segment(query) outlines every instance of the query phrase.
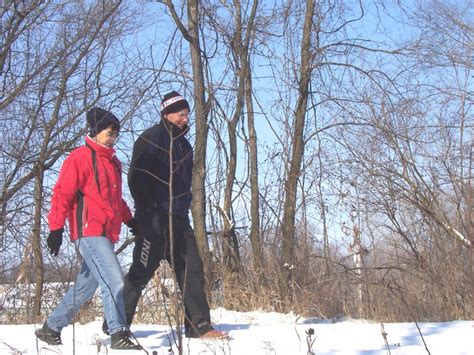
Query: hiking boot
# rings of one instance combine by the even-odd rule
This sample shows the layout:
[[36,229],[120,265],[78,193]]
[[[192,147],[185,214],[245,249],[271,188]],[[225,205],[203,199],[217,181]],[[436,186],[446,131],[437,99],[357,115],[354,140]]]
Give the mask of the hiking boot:
[[140,345],[133,343],[127,330],[123,330],[118,332],[111,335],[111,349],[124,350],[141,350],[142,348]]
[[56,332],[50,328],[49,327],[46,322],[45,322],[42,327],[42,328],[37,329],[35,332],[36,337],[50,345],[62,345],[60,334],[59,332]]

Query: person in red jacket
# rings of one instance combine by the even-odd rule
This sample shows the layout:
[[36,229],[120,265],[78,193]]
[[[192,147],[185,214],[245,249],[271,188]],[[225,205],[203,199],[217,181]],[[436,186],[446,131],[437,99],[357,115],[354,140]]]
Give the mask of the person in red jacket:
[[142,349],[139,345],[132,342],[130,338],[131,334],[126,320],[123,296],[124,283],[122,270],[114,250],[114,245],[118,241],[122,222],[126,224],[133,230],[134,222],[131,212],[122,196],[121,164],[115,155],[114,145],[120,128],[120,123],[116,116],[106,110],[96,107],[88,111],[86,116],[90,132],[85,138],[85,144],[71,152],[62,165],[58,180],[54,187],[48,219],[50,230],[47,240],[48,249],[52,255],[57,256],[62,243],[65,221],[68,220],[71,240],[82,257],[82,264],[74,285],[66,293],[62,300],[40,328],[35,332],[37,338],[51,345],[61,344],[60,330],[70,323],[83,304],[92,298],[97,288],[100,287],[104,313],[111,330],[111,349]]

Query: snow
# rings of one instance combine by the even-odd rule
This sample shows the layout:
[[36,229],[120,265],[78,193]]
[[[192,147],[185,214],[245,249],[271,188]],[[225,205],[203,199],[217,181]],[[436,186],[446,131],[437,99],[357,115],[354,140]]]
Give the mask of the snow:
[[[316,354],[367,354],[371,355],[384,354],[430,354],[435,355],[474,354],[473,338],[474,332],[474,321],[455,321],[440,323],[425,322],[418,323],[422,336],[420,334],[415,323],[380,323],[347,319],[330,321],[317,319],[306,319],[293,314],[282,314],[271,312],[256,311],[242,313],[219,308],[212,311],[211,316],[216,328],[230,333],[231,340],[207,341],[183,338],[183,354],[270,355],[310,354],[309,350]],[[0,325],[0,354],[79,354],[145,354],[145,351],[126,351],[109,349],[111,339],[101,332],[101,319],[92,322],[67,326],[62,332],[63,345],[56,347],[47,345],[41,341],[37,343],[33,331],[42,325]],[[170,328],[165,325],[143,324],[133,324],[132,330],[137,339],[150,355],[155,351],[159,355],[178,355],[177,346],[170,347]],[[307,333],[310,328],[315,331],[309,342],[312,346],[308,349]],[[103,344],[99,352],[96,343],[97,339]],[[382,334],[382,327],[386,334],[387,344]],[[75,332],[75,344],[73,340],[73,327]]]

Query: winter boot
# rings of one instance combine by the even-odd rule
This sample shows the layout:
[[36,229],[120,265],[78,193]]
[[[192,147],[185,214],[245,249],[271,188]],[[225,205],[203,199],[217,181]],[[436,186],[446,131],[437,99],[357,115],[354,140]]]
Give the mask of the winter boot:
[[49,327],[46,322],[45,322],[42,327],[42,328],[37,329],[35,332],[36,337],[50,345],[62,345],[60,334],[59,332],[56,332],[50,328]]
[[130,334],[127,330],[123,330],[118,332],[111,335],[111,349],[122,350],[141,350],[142,348],[139,344],[134,344],[130,338],[129,334]]

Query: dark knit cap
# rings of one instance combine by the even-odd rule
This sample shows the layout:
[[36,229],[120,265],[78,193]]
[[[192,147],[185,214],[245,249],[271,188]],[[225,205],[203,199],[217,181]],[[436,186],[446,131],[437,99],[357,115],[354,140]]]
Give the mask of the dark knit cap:
[[111,125],[115,126],[117,130],[120,128],[120,123],[117,117],[110,112],[98,107],[94,107],[87,112],[86,117],[89,128],[90,136],[94,137],[100,132],[105,129]]
[[162,115],[168,114],[171,113],[178,112],[184,109],[188,109],[189,111],[190,107],[188,101],[178,93],[176,91],[172,91],[164,96],[161,106],[160,110]]

